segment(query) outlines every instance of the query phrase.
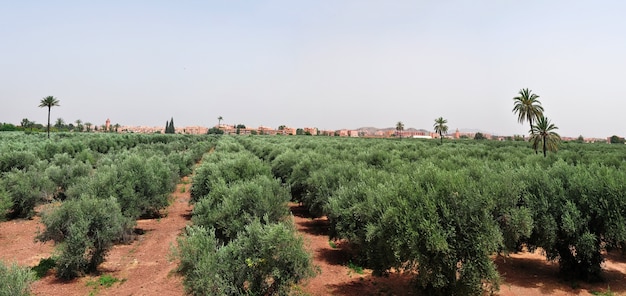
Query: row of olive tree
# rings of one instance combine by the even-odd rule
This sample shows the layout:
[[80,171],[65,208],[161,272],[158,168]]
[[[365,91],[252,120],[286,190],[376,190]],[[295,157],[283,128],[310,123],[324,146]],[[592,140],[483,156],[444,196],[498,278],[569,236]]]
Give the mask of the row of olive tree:
[[431,295],[479,295],[484,287],[497,288],[499,277],[489,256],[496,253],[518,252],[523,245],[531,250],[543,248],[548,259],[560,262],[562,274],[574,279],[593,280],[601,276],[602,251],[608,248],[621,248],[626,240],[626,230],[623,226],[626,218],[625,193],[626,175],[619,169],[624,166],[623,147],[566,143],[561,153],[543,159],[523,153],[516,142],[464,142],[438,147],[430,141],[405,142],[368,139],[240,138],[240,143],[270,164],[273,174],[290,186],[294,198],[304,203],[314,216],[328,215],[331,224],[330,237],[349,240],[355,260],[379,273],[385,273],[394,267],[411,272],[417,271],[416,288]]
[[272,177],[269,166],[247,151],[230,137],[224,137],[218,144],[214,152],[206,156],[194,175],[192,189],[192,201],[195,205],[192,217],[193,226],[188,227],[178,243],[177,253],[180,260],[179,270],[184,276],[184,283],[187,293],[194,295],[287,295],[292,285],[302,279],[312,275],[310,255],[304,250],[302,240],[295,232],[294,226],[290,219],[287,203],[290,198],[288,190],[282,186],[280,181]]
[[[83,134],[63,138],[59,141],[40,143],[36,135],[16,138],[5,137],[12,140],[0,146],[0,189],[0,215],[12,218],[31,217],[35,215],[35,207],[40,204],[50,204],[41,214],[45,229],[37,238],[41,241],[53,240],[59,249],[55,256],[57,276],[64,279],[70,279],[96,270],[114,243],[132,239],[135,220],[140,217],[154,217],[162,214],[161,210],[167,206],[169,194],[173,191],[178,178],[191,172],[191,168],[212,145],[213,138],[204,136],[200,137],[177,136],[172,139],[163,136],[127,135],[95,135]],[[98,146],[103,153],[92,150]],[[18,146],[24,151],[13,151]]]

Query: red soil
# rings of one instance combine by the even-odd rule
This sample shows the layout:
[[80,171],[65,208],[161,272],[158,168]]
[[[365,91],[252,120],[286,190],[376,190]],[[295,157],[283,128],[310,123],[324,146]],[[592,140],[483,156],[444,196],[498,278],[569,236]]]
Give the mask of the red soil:
[[[93,286],[99,276],[88,276],[69,282],[58,281],[52,273],[32,285],[34,295],[87,295],[91,293],[99,295],[183,295],[182,278],[174,272],[177,262],[169,262],[170,246],[176,245],[176,239],[187,224],[191,208],[188,203],[190,184],[179,184],[177,190],[172,195],[173,200],[164,218],[137,221],[137,227],[146,232],[130,245],[115,245],[99,269],[102,275],[106,274],[122,280],[109,288]],[[339,248],[332,248],[327,237],[328,221],[324,218],[312,219],[307,217],[304,211],[296,205],[291,205],[296,226],[303,237],[307,248],[313,254],[314,264],[320,271],[317,276],[300,284],[295,288],[310,295],[409,295],[410,276],[393,273],[388,277],[374,277],[368,269],[359,274],[347,267],[345,253]],[[558,266],[554,263],[547,262],[541,254],[524,252],[494,259],[504,280],[501,286],[500,295],[590,295],[594,291],[604,291],[608,288],[617,295],[626,294],[626,259],[619,253],[606,254],[607,260],[604,266],[606,282],[594,284],[562,282],[558,277]],[[0,260],[31,266],[37,265],[40,259],[49,257],[54,251],[51,243],[42,244],[34,241],[37,231],[43,228],[38,218],[31,220],[17,220],[0,223]]]

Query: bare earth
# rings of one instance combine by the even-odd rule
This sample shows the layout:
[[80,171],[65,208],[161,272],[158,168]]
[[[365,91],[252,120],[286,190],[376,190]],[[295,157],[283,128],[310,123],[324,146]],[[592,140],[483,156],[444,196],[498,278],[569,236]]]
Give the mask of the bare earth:
[[[58,281],[51,272],[32,286],[34,295],[183,295],[182,279],[174,271],[177,263],[169,260],[170,246],[176,244],[176,239],[187,224],[191,209],[188,203],[190,185],[186,177],[172,195],[173,200],[164,218],[137,221],[137,227],[146,232],[130,245],[115,245],[100,268],[101,275],[108,274],[123,281],[109,288],[97,287],[92,284],[99,276],[88,276],[69,282]],[[367,269],[361,275],[347,267],[345,254],[340,247],[334,248],[330,245],[327,234],[328,221],[324,218],[312,219],[296,204],[291,204],[295,225],[304,238],[306,247],[313,254],[314,262],[320,272],[317,276],[300,284],[297,288],[311,295],[360,295],[409,295],[410,277],[399,274],[392,274],[388,277],[374,277]],[[501,286],[500,295],[508,296],[521,295],[592,295],[590,292],[611,290],[616,295],[626,295],[626,259],[620,253],[610,253],[604,266],[606,282],[594,284],[562,282],[557,276],[558,266],[554,263],[547,262],[541,254],[525,252],[495,259],[504,281]],[[6,262],[16,262],[22,265],[33,266],[38,264],[40,259],[50,257],[53,252],[53,245],[33,242],[37,231],[43,227],[38,218],[31,220],[19,220],[0,223],[0,259]]]

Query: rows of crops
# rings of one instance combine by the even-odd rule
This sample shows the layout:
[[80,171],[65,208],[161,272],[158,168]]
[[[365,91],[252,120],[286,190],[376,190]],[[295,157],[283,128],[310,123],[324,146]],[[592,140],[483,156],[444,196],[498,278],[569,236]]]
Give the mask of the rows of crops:
[[193,225],[186,230],[178,245],[178,254],[180,261],[179,271],[184,275],[184,283],[187,293],[194,295],[286,295],[292,286],[300,280],[313,274],[310,256],[303,248],[302,239],[297,235],[286,203],[292,198],[287,188],[283,186],[279,180],[273,177],[269,165],[248,151],[231,137],[222,137],[214,152],[205,156],[200,166],[196,169],[191,190],[192,203],[195,204],[192,216]]
[[497,289],[500,280],[492,255],[541,248],[549,259],[558,261],[563,275],[574,279],[595,280],[601,277],[602,250],[621,249],[626,245],[626,176],[624,170],[626,155],[623,145],[564,143],[559,152],[544,159],[523,142],[462,141],[439,144],[433,141],[312,137],[224,137],[168,135],[60,134],[51,142],[37,134],[0,133],[0,216],[7,219],[28,218],[41,209],[45,228],[37,239],[57,242],[56,275],[62,278],[72,278],[95,270],[113,243],[130,240],[137,217],[158,217],[179,177],[190,174],[194,164],[204,157],[194,176],[191,192],[194,207],[191,225],[179,240],[177,253],[187,292],[194,295],[286,294],[294,283],[313,275],[311,261],[295,231],[286,202],[293,199],[302,202],[313,216],[329,217],[331,238],[348,242],[352,261],[383,275],[393,269],[415,274],[415,289],[429,295],[479,295],[485,290]]
[[45,227],[37,239],[41,241],[54,241],[58,249],[54,258],[57,276],[64,279],[70,279],[96,270],[113,244],[132,239],[136,219],[143,217],[156,217],[168,204],[168,199],[180,177],[190,174],[194,164],[215,145],[216,138],[210,137],[164,135],[70,134],[58,134],[52,142],[37,134],[26,135],[22,133],[1,133],[0,141],[0,215],[5,219],[29,218],[41,211],[42,221]]
[[535,154],[526,143],[468,141],[450,142],[442,145],[429,141],[318,138],[306,137],[238,137],[240,143],[270,166],[272,174],[289,186],[293,198],[303,202],[314,216],[329,216],[331,238],[349,241],[355,261],[383,275],[393,268],[415,273],[415,289],[430,295],[479,295],[485,290],[498,289],[499,277],[491,256],[526,249],[543,248],[548,259],[558,261],[563,276],[575,279],[596,280],[601,277],[602,249],[623,248],[626,238],[626,184],[624,146],[565,143],[559,152],[546,158]]

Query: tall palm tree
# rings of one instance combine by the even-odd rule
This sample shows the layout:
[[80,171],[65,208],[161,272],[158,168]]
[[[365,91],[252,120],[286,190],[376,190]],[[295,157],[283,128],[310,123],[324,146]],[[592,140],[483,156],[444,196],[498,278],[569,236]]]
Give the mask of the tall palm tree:
[[440,118],[435,119],[434,129],[436,133],[438,133],[440,136],[440,140],[442,144],[443,142],[443,134],[448,132],[448,126],[446,125],[447,121],[442,117],[438,117]]
[[401,140],[402,137],[402,132],[404,129],[404,124],[400,121],[398,121],[396,125],[396,129],[397,133],[400,137]]
[[39,107],[45,108],[46,106],[48,109],[48,119],[47,130],[48,138],[50,138],[50,118],[51,108],[54,106],[60,106],[59,104],[59,100],[52,96],[48,96],[42,99],[41,99]]
[[519,91],[519,96],[513,98],[514,102],[514,107],[512,112],[517,113],[519,123],[524,123],[524,121],[528,121],[532,131],[533,122],[537,119],[543,115],[544,110],[539,100],[539,96],[531,92],[533,91],[526,88]]
[[221,121],[224,119],[222,118],[224,117],[220,116],[216,119],[218,119],[218,129],[221,125]]
[[536,124],[532,126],[530,131],[531,135],[530,140],[535,150],[537,149],[540,143],[542,143],[544,157],[546,157],[546,151],[552,151],[556,152],[558,149],[558,144],[561,139],[558,133],[553,130],[559,129],[555,125],[551,123],[547,117],[542,116],[537,119]]
[[86,131],[89,132],[91,131],[92,123],[88,122],[85,123],[86,129]]

